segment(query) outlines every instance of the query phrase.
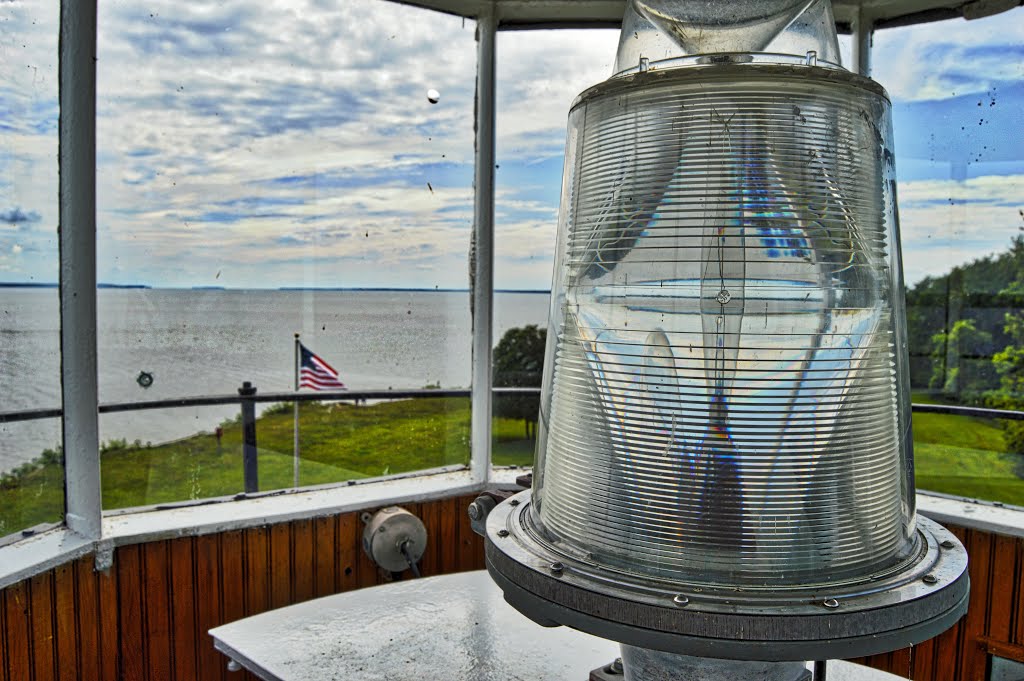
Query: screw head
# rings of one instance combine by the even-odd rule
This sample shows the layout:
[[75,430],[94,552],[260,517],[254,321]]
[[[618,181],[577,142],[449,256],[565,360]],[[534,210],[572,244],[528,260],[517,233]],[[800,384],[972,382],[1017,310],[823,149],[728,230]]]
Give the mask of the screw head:
[[933,574],[926,574],[921,580],[926,584],[933,585],[938,582],[938,578]]
[[838,608],[840,604],[835,598],[828,598],[822,602],[822,605],[827,608],[832,609]]
[[519,505],[520,501],[516,499],[513,499],[509,501],[510,505],[510,506],[515,507]]
[[683,594],[676,594],[672,599],[674,604],[680,607],[686,606],[689,602],[689,598]]
[[955,546],[954,542],[948,539],[946,539],[940,543],[940,546],[945,549],[951,549],[955,547]]
[[559,562],[554,562],[549,565],[549,571],[555,576],[561,576],[564,571],[564,565]]
[[509,536],[509,531],[505,529],[502,529],[498,530],[497,535],[502,538]]
[[727,289],[723,289],[718,292],[716,299],[720,304],[724,305],[731,301],[731,294]]

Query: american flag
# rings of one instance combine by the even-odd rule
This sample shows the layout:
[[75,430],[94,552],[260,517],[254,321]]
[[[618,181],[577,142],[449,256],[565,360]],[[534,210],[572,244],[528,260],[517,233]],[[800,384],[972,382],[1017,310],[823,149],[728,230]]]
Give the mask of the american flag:
[[321,358],[299,342],[299,347],[301,355],[300,376],[299,387],[316,390],[335,389],[346,389],[345,385],[341,382],[337,371]]

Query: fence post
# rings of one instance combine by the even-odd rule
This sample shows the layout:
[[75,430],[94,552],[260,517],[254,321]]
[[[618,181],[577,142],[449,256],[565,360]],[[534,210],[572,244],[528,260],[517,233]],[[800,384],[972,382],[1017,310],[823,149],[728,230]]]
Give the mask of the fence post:
[[[259,491],[256,434],[255,403],[252,399],[241,399],[243,450],[244,493],[254,493]],[[238,392],[243,398],[253,396],[257,393],[257,388],[246,380]]]

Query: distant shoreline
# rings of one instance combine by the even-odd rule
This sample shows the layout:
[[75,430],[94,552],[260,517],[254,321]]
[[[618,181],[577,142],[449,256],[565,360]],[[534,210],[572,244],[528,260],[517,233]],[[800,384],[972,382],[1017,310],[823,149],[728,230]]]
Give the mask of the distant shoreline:
[[[0,282],[0,288],[13,288],[56,289],[60,287],[57,283],[43,282],[45,283],[29,282]],[[97,289],[151,289],[151,286],[144,284],[118,284],[101,283],[97,284]]]
[[[419,292],[452,293],[470,293],[470,288],[419,288],[397,287],[287,287],[265,288],[235,288],[219,286],[167,287],[156,287],[146,284],[121,284],[99,283],[97,289],[137,289],[163,291],[279,291],[285,292],[308,291],[343,292]],[[0,288],[56,289],[59,285],[55,283],[17,282],[0,282]],[[495,289],[495,293],[534,294],[540,294],[549,295],[551,290],[535,289]]]

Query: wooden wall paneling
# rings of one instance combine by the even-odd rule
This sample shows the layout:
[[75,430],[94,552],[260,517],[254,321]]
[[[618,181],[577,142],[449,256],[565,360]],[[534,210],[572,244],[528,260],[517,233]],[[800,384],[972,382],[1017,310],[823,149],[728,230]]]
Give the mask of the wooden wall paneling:
[[[362,513],[353,514],[355,521],[352,529],[353,533],[350,538],[354,559],[356,563],[356,569],[357,579],[356,588],[362,588],[374,586],[382,582],[382,578],[377,567],[371,560],[363,549],[362,540],[365,524],[362,519]],[[371,509],[368,513],[372,514],[376,509]]]
[[1011,623],[1011,631],[1010,642],[1019,645],[1024,646],[1024,586],[1021,585],[1024,580],[1024,539],[1016,539],[1016,571],[1015,582],[1017,586],[1017,596],[1015,610]]
[[8,638],[7,631],[5,607],[5,590],[0,588],[0,681],[7,681],[9,665],[6,647]]
[[[102,677],[100,658],[101,653],[99,608],[97,589],[97,577],[93,570],[95,560],[91,555],[77,560],[72,564],[74,581],[76,586],[74,609],[77,622],[78,670],[80,679],[98,679]],[[62,664],[60,670],[62,680],[68,678]]]
[[931,681],[934,677],[934,661],[936,653],[934,639],[930,639],[910,648],[911,664],[911,678],[917,681]]
[[173,645],[174,672],[176,679],[194,679],[197,675],[196,642],[199,636],[196,620],[193,538],[188,537],[173,540],[169,542],[170,575],[169,579],[171,620],[174,628]]
[[320,517],[313,520],[313,546],[315,566],[315,597],[321,597],[335,593],[339,588],[337,577],[336,559],[338,554],[337,539],[337,519],[333,517]]
[[457,570],[462,571],[480,569],[484,567],[483,555],[484,549],[483,539],[473,531],[468,515],[468,508],[470,504],[475,499],[475,495],[471,496],[465,496],[458,499],[458,507],[459,521],[457,527],[457,534],[459,545],[459,550]]
[[885,671],[891,671],[892,665],[891,655],[888,653],[882,653],[874,655],[868,657],[865,663],[873,668]]
[[293,593],[291,555],[291,527],[289,523],[281,523],[270,527],[270,564],[269,568],[271,589],[270,594],[270,608],[275,609],[292,603]]
[[30,681],[31,667],[30,648],[31,626],[27,583],[21,582],[8,587],[3,591],[2,608],[6,627],[7,681]]
[[227,623],[242,619],[245,615],[244,552],[244,543],[241,531],[236,530],[223,533],[220,538],[220,577],[221,581],[220,588],[222,604],[221,623]]
[[311,519],[303,519],[292,522],[292,535],[293,575],[292,579],[294,590],[292,602],[297,603],[307,601],[314,597],[316,590],[315,558],[313,524]]
[[170,583],[170,572],[167,541],[156,541],[142,545],[141,555],[142,563],[142,612],[145,629],[144,641],[146,646],[147,676],[148,681],[170,681],[174,678],[172,666],[174,636],[177,632],[172,628],[169,587]]
[[270,586],[268,577],[269,555],[269,527],[256,527],[244,530],[244,549],[245,557],[243,570],[245,586],[245,615],[250,616],[264,612],[270,608]]
[[996,535],[994,539],[990,574],[991,580],[989,589],[990,599],[986,636],[996,640],[1008,642],[1012,642],[1013,606],[1022,596],[1020,581],[1019,547],[1021,540],[1016,538]]
[[53,571],[33,576],[29,581],[31,626],[32,637],[31,642],[34,681],[47,681],[56,678],[55,665],[55,632],[53,610]]
[[942,634],[933,639],[935,643],[935,656],[931,679],[956,679],[956,671],[959,667],[959,658],[962,624],[958,623]]
[[76,581],[75,564],[71,562],[55,568],[54,597],[54,613],[56,620],[56,659],[57,678],[73,681],[86,677],[79,668],[79,645],[80,639],[78,629],[76,599]]
[[200,535],[195,538],[195,586],[194,595],[196,600],[197,622],[196,640],[199,679],[226,679],[226,658],[214,649],[212,639],[207,632],[222,623],[220,581],[221,567],[218,535]]
[[90,571],[94,574],[97,597],[98,615],[99,654],[101,671],[100,678],[104,681],[120,681],[120,613],[117,571],[112,567],[100,572],[92,571],[95,564],[93,556],[83,559],[88,561]]
[[[417,517],[422,521],[423,504],[413,503],[408,503],[401,506]],[[408,569],[402,572],[402,578],[406,578],[410,579],[414,577],[410,569]],[[422,575],[422,558],[417,564],[417,568],[420,569]],[[428,546],[430,541],[429,528],[428,530]]]
[[911,678],[911,648],[904,648],[890,653],[889,667],[887,671],[900,677],[906,679]]
[[118,678],[124,681],[141,681],[145,679],[146,660],[145,655],[145,635],[142,616],[143,612],[141,574],[141,545],[132,545],[119,547],[115,553],[114,565],[117,575],[117,592],[115,598],[118,606],[119,664]]
[[336,516],[336,570],[338,591],[342,592],[357,588],[359,581],[359,563],[360,541],[358,529],[361,525],[357,513],[349,513]]
[[[936,656],[933,674],[935,678],[945,678],[945,674],[955,675],[960,666],[961,655],[960,654],[961,642],[963,638],[963,618],[958,623],[936,638]],[[966,546],[968,545],[966,529],[956,527],[949,527],[950,531]]]
[[991,554],[993,550],[992,535],[978,530],[967,530],[965,546],[970,558],[968,568],[971,584],[971,591],[968,611],[961,621],[964,639],[957,678],[963,681],[985,681],[986,673],[986,655],[979,645],[979,639],[985,635],[989,614],[988,609],[992,581],[990,570],[992,565]]
[[426,549],[420,564],[420,569],[423,576],[432,576],[440,573],[441,541],[440,529],[441,523],[441,511],[440,506],[437,502],[421,505],[419,516],[427,529],[428,537]]
[[[207,630],[225,622],[317,596],[381,583],[391,579],[370,562],[361,547],[363,524],[356,513],[115,549],[113,568],[96,573],[91,555],[0,591],[0,681],[46,681],[54,677],[118,681],[180,679],[254,680],[250,674],[227,675],[225,657],[215,651]],[[1024,645],[1024,540],[951,527],[971,553],[972,602],[968,616],[947,633],[913,648],[871,657],[864,662],[901,676],[921,681],[982,681],[987,667],[987,652],[980,646],[1017,655]],[[483,540],[472,532],[465,510],[473,496],[404,506],[422,518],[430,536],[421,566],[425,575],[483,567]]]
[[459,550],[458,533],[460,504],[458,498],[452,497],[438,502],[441,518],[439,564],[439,573],[454,572],[458,571]]

